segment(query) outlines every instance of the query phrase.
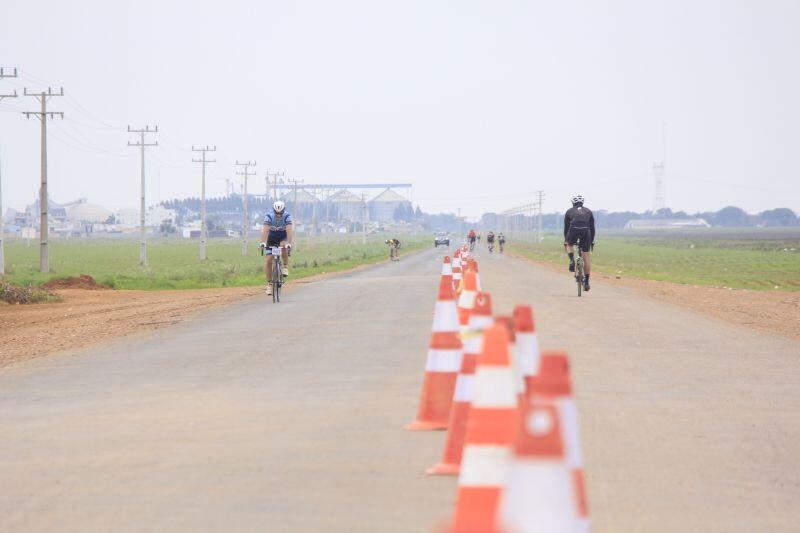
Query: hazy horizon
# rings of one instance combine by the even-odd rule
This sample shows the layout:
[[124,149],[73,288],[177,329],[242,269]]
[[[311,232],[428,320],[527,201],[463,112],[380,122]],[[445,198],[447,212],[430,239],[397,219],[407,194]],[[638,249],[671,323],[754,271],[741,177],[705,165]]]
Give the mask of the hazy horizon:
[[136,207],[139,193],[139,150],[125,146],[136,138],[124,128],[158,124],[157,147],[148,150],[148,203],[200,194],[200,167],[192,162],[191,145],[218,145],[217,163],[208,166],[208,196],[221,196],[236,160],[257,160],[254,190],[262,190],[266,170],[284,170],[286,177],[318,182],[408,181],[414,184],[413,202],[427,212],[461,212],[471,218],[534,201],[534,190],[545,190],[545,212],[563,210],[571,193],[580,191],[593,209],[644,211],[653,206],[652,162],[666,158],[665,206],[692,213],[736,205],[752,213],[783,206],[800,213],[800,176],[793,158],[800,144],[800,3],[774,1],[736,5],[726,2],[580,2],[565,4],[514,2],[356,2],[228,3],[223,9],[210,2],[121,4],[93,1],[64,3],[32,2],[11,4],[0,22],[0,66],[20,68],[20,78],[0,80],[0,95],[16,90],[21,97],[0,101],[0,156],[2,160],[3,208],[24,206],[39,196],[39,121],[19,112],[39,109],[37,99],[21,96],[23,88],[64,87],[65,97],[52,97],[48,108],[66,115],[48,123],[50,199],[63,202],[83,197],[111,208]]

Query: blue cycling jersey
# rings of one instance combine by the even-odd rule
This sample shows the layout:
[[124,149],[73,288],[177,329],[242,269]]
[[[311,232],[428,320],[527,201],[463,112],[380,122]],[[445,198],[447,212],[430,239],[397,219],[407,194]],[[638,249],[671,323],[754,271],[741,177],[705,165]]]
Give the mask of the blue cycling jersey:
[[279,234],[282,235],[286,234],[286,227],[292,224],[291,216],[287,211],[280,216],[278,216],[273,212],[268,212],[265,216],[263,224],[269,226],[269,231],[271,235],[275,235]]

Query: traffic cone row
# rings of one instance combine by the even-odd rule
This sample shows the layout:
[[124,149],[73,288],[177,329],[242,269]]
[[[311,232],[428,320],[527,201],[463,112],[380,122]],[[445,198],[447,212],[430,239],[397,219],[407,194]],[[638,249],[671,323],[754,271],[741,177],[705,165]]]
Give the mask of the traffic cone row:
[[447,530],[458,532],[546,531],[561,532],[590,532],[590,523],[586,503],[584,469],[567,355],[562,352],[540,351],[531,306],[516,306],[512,316],[493,317],[491,295],[481,290],[477,263],[462,246],[451,261],[449,257],[444,260],[434,316],[433,329],[417,418],[405,428],[416,430],[448,429],[442,460],[425,472],[434,475],[460,475],[453,521]]

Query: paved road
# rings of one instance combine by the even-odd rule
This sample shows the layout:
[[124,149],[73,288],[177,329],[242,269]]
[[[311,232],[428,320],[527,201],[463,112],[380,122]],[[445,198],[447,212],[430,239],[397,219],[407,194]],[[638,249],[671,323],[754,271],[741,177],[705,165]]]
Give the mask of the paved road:
[[[420,473],[438,459],[444,434],[402,432],[399,428],[414,415],[442,252],[429,251],[389,264],[328,280],[291,287],[279,307],[259,298],[200,315],[178,326],[68,356],[54,356],[0,369],[0,531],[160,530],[317,531],[425,531],[449,515],[456,487],[453,478],[428,478]],[[500,311],[508,311],[516,302],[533,302],[543,346],[568,348],[573,355],[595,531],[792,531],[800,521],[800,368],[798,344],[747,331],[598,282],[588,297],[577,302],[568,277],[510,257],[480,256],[483,286],[491,290]]]

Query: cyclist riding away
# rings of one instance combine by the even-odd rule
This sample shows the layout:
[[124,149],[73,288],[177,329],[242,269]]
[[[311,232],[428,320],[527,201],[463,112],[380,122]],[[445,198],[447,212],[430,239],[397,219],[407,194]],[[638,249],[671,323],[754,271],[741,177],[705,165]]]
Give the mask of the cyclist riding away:
[[[286,211],[286,207],[283,201],[278,200],[273,203],[272,212],[268,212],[265,216],[262,229],[260,246],[266,248],[277,247],[281,247],[282,263],[282,272],[283,276],[289,276],[288,263],[289,251],[293,244],[293,228],[291,215]],[[267,280],[266,295],[272,295],[272,267],[273,259],[271,254],[266,256],[265,271]]]
[[470,230],[470,231],[468,235],[468,239],[470,247],[470,250],[474,249],[475,244],[476,240],[476,233],[474,230]]
[[590,275],[591,251],[594,245],[595,235],[595,225],[592,211],[583,206],[585,197],[577,193],[571,199],[573,207],[566,211],[564,221],[564,230],[565,246],[569,259],[569,272],[575,272],[574,246],[580,239],[580,248],[584,262],[585,274],[583,282],[585,292],[590,290],[589,279]]
[[495,235],[493,231],[489,231],[486,236],[486,239],[488,247],[489,252],[492,252],[495,239]]
[[506,240],[504,235],[502,232],[498,234],[498,238],[499,248],[501,254],[503,253]]

